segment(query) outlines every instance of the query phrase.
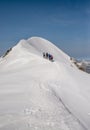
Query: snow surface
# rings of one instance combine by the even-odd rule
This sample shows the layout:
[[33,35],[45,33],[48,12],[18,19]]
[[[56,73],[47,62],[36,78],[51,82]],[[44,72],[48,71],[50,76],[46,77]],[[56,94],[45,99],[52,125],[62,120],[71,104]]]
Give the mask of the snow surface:
[[[45,39],[38,37],[33,37],[27,40],[21,40],[16,46],[12,48],[8,55],[0,59],[0,130],[90,130],[90,75],[77,69],[74,64],[70,62],[70,57],[63,52],[53,44]],[[42,55],[43,52],[47,52],[51,53],[54,57],[54,62],[49,61],[48,59],[44,59]]]

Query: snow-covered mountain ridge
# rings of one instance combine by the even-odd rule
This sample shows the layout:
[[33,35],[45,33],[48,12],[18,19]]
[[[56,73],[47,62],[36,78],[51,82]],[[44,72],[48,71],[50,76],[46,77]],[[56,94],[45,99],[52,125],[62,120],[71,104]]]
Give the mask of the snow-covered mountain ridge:
[[[22,62],[26,63],[24,62],[29,61],[31,60],[33,56],[37,58],[38,56],[38,58],[42,58],[43,52],[47,52],[52,54],[54,56],[54,60],[57,61],[63,60],[61,61],[69,63],[66,61],[69,61],[69,56],[67,55],[63,52],[50,42],[42,38],[38,37],[33,37],[27,40],[22,40],[14,47],[12,49],[8,55],[6,55],[5,59],[6,63],[9,62],[15,63],[16,61],[21,62]],[[9,60],[6,60],[7,59]],[[21,58],[21,61],[20,60]]]
[[[41,130],[62,130],[89,130],[90,128],[90,103],[89,105],[90,99],[90,79],[89,75],[77,69],[74,64],[70,62],[70,57],[50,42],[42,38],[38,37],[33,37],[27,40],[22,40],[14,47],[12,49],[5,57],[0,59],[0,116],[0,129],[3,130],[17,129],[18,130],[32,130],[36,129]],[[52,62],[47,59],[43,58],[43,52],[47,52],[53,55],[54,59],[54,62]]]

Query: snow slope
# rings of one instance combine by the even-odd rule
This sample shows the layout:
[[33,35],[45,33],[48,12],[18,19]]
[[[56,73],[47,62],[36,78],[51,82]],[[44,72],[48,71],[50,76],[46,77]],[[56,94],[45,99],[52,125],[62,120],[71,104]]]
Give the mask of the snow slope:
[[[17,130],[54,130],[90,130],[90,75],[79,70],[70,62],[70,57],[63,52],[52,43],[42,38],[38,37],[33,37],[27,40],[22,40],[14,47],[12,49],[6,57],[0,59],[0,130],[12,130],[10,129]],[[42,57],[42,52],[48,52],[54,55],[54,63]]]

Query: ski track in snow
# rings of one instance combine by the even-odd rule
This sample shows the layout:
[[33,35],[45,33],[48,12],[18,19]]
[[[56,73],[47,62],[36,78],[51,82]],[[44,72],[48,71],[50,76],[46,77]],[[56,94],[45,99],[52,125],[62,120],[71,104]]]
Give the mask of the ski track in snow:
[[[80,93],[84,95],[86,94],[87,96],[87,89],[90,90],[88,86],[82,90],[78,87],[79,80],[77,80],[77,72],[80,77],[82,73],[82,75],[85,73],[79,71],[75,66],[71,67],[71,64],[69,60],[69,57],[60,50],[58,49],[53,45],[51,43],[40,38],[32,38],[27,40],[27,42],[24,40],[20,41],[20,43],[15,47],[13,49],[6,57],[0,60],[0,130],[89,130],[89,118],[85,115],[85,120],[82,115],[83,111],[80,107],[81,112],[79,116],[77,115],[78,111],[78,109],[80,106],[80,102],[78,103],[79,107],[75,106],[73,106],[73,101],[74,101],[71,96],[67,97],[68,92],[75,92],[75,93],[78,98],[77,93]],[[42,58],[42,53],[43,51],[47,51],[54,55],[54,62],[48,61],[50,60]],[[83,121],[88,121],[86,122],[83,125]],[[86,74],[84,78],[88,77]],[[74,75],[75,79],[71,76]],[[66,95],[63,93],[67,92]],[[87,109],[87,113],[88,111],[90,109]],[[85,114],[86,114],[86,111],[84,110]],[[89,99],[89,96],[86,97]],[[37,44],[41,44],[40,46]],[[83,90],[85,90],[85,94]],[[67,89],[68,86],[68,91]]]
[[[33,129],[32,130],[36,129],[40,130],[44,129],[45,130],[55,130],[53,129],[62,130],[84,130],[82,126],[79,123],[76,118],[72,116],[72,114],[67,111],[64,106],[59,99],[52,90],[53,89],[49,89],[48,85],[36,82],[37,83],[33,83],[31,88],[30,89],[30,90],[34,89],[31,92],[34,97],[31,97],[31,99],[30,103],[31,103],[32,101],[32,105],[30,104],[24,109],[24,111],[18,113],[20,114],[14,113],[15,114],[10,113],[6,113],[5,115],[0,116],[0,122],[4,123],[4,124],[0,126],[1,128],[1,130],[7,130],[12,129],[22,130],[26,129],[25,130]],[[27,93],[28,99],[29,97],[29,89]],[[37,87],[37,92],[36,90]],[[40,101],[39,103],[37,102]]]

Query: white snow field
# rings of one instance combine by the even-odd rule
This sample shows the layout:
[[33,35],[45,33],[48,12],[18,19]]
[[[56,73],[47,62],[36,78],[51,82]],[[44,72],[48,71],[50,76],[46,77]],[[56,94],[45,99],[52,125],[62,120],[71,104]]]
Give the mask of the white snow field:
[[[22,40],[14,47],[12,49],[4,58],[0,58],[0,130],[90,130],[90,75],[77,69],[74,64],[70,61],[70,57],[63,52],[52,43],[42,38],[38,37],[33,37],[27,40]],[[54,62],[49,61],[48,59],[43,58],[42,52],[51,53],[54,57]]]

